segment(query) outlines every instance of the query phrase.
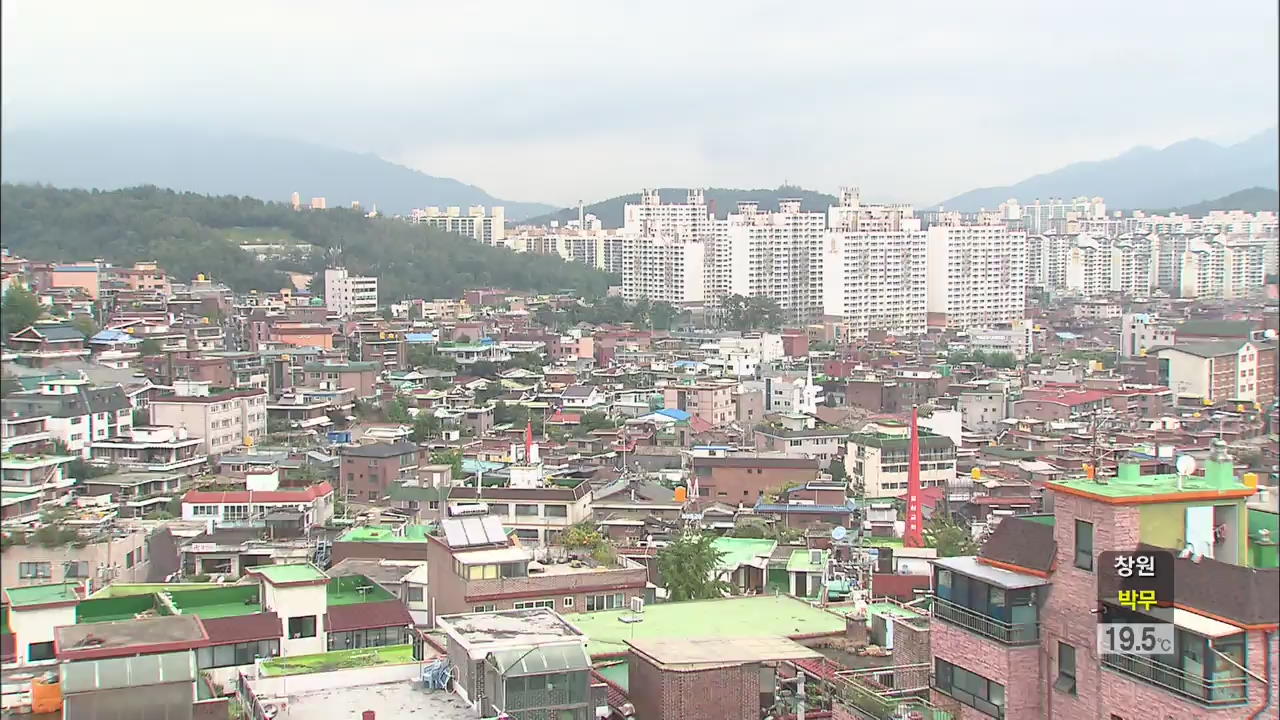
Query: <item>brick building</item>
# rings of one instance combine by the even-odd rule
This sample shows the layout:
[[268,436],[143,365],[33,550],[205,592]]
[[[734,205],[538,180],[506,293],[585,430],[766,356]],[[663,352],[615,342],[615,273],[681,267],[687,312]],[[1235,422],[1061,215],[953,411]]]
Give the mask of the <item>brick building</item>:
[[730,503],[753,504],[764,493],[777,491],[787,484],[804,484],[816,479],[820,468],[819,460],[798,456],[788,456],[738,453],[725,457],[692,457],[694,498]]
[[751,638],[672,639],[662,638],[628,640],[628,693],[635,707],[635,717],[650,720],[720,720],[724,718],[755,718],[761,716],[762,696],[772,696],[775,688],[774,678],[779,664],[792,660],[820,657],[817,652],[790,639],[777,637]]
[[375,503],[388,495],[390,488],[401,480],[416,475],[419,463],[417,444],[400,441],[392,443],[372,443],[344,448],[340,451],[339,480],[340,491],[348,502]]
[[[1247,718],[1265,709],[1277,648],[1275,631],[1280,614],[1280,572],[1253,550],[1260,533],[1251,532],[1245,503],[1255,490],[1237,481],[1224,445],[1216,442],[1203,476],[1141,475],[1137,463],[1122,462],[1117,476],[1106,481],[1068,480],[1045,483],[1053,498],[1053,517],[1004,519],[977,556],[935,560],[934,581],[936,592],[930,638],[933,661],[932,700],[959,718],[1000,717],[1011,718]],[[1145,549],[1180,551],[1174,560],[1172,605],[1139,612],[1126,609],[1098,590],[1105,570],[1099,566],[1099,552]],[[1154,655],[1097,652],[1099,622],[1172,623],[1176,638],[1170,653]]]

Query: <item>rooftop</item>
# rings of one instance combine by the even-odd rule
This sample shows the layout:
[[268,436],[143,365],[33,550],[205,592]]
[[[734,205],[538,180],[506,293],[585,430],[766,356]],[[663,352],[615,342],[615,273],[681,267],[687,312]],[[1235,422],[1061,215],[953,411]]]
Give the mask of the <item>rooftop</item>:
[[654,660],[664,666],[677,666],[685,669],[702,668],[777,660],[789,660],[820,657],[820,653],[785,637],[753,637],[749,638],[708,638],[698,639],[684,638],[638,639],[627,643],[633,650]]
[[193,648],[205,643],[209,638],[198,617],[176,615],[163,617],[71,625],[54,628],[55,647],[60,658],[73,659],[85,659],[167,651]]
[[45,605],[57,603],[68,603],[77,601],[79,597],[76,591],[79,586],[77,583],[60,583],[6,588],[4,592],[10,606],[17,608]]
[[1255,490],[1235,482],[1228,487],[1221,487],[1209,481],[1203,476],[1190,475],[1183,478],[1179,487],[1179,475],[1175,474],[1143,475],[1127,481],[1118,477],[1109,477],[1104,484],[1084,478],[1058,480],[1045,483],[1049,488],[1096,497],[1105,501],[1156,502],[1181,499],[1191,500],[1209,497],[1233,498],[1246,497],[1253,494]]
[[588,650],[592,656],[627,651],[626,641],[649,638],[687,638],[692,636],[730,638],[781,637],[842,632],[845,626],[844,618],[789,596],[774,596],[748,596],[696,601],[651,604],[646,606],[639,622],[625,623],[619,619],[634,614],[626,609],[572,615],[569,620],[589,638]]
[[441,629],[470,650],[500,646],[527,645],[568,640],[582,637],[577,623],[571,624],[553,611],[541,608],[533,609],[513,610],[445,616],[439,618]]
[[227,586],[212,589],[169,591],[165,593],[179,613],[196,615],[205,620],[254,614],[262,611],[261,601],[258,584],[247,584]]
[[979,579],[1006,589],[1017,589],[1047,585],[1049,581],[1032,575],[1015,572],[996,567],[980,562],[976,556],[959,556],[935,559],[933,563],[936,567],[952,570],[967,576]]
[[289,714],[293,717],[306,718],[317,717],[358,718],[363,711],[372,710],[378,718],[421,717],[437,720],[472,720],[477,716],[458,695],[445,691],[423,691],[417,682],[404,681],[351,687],[347,686],[314,692],[290,695],[288,699]]
[[719,563],[720,569],[735,569],[744,564],[750,564],[752,560],[762,556],[766,558],[772,554],[777,545],[777,541],[766,539],[734,538],[728,537],[716,537],[712,544],[714,549],[722,553]]
[[301,563],[297,564],[267,565],[252,567],[249,572],[260,575],[273,585],[283,585],[303,583],[320,583],[327,582],[329,578],[325,573],[315,566],[309,563]]
[[[273,658],[262,663],[263,676],[269,677],[331,671],[347,668],[353,668],[414,662],[412,645],[385,646],[354,649],[307,655]],[[327,716],[340,717],[336,714],[323,713]]]
[[801,549],[797,549],[792,552],[788,560],[786,567],[788,572],[822,572],[826,566],[827,554],[824,550],[821,553],[821,562],[815,563],[811,561],[811,555],[809,550]]
[[352,528],[338,538],[336,542],[387,542],[426,543],[433,526],[427,525],[417,525],[412,524],[403,526],[403,533],[398,533],[392,528],[388,526],[369,525]]

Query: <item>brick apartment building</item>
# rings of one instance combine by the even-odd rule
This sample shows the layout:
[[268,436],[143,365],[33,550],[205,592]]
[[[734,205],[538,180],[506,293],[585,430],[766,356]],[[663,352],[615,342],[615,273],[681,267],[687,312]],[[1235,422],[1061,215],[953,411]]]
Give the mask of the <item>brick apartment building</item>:
[[340,451],[339,482],[340,491],[347,502],[373,503],[388,495],[390,488],[404,478],[416,475],[419,463],[417,444],[400,441],[392,443],[373,443],[345,448]]
[[761,455],[740,453],[725,457],[692,457],[692,482],[694,499],[753,505],[762,494],[776,491],[789,484],[804,484],[816,479],[820,469],[819,460],[798,456]]
[[[1216,441],[1203,476],[1142,475],[1136,462],[1122,462],[1117,476],[1105,482],[1069,480],[1045,483],[1053,498],[1054,516],[1004,519],[976,557],[954,557],[935,560],[933,621],[930,628],[933,703],[961,718],[1001,717],[1016,720],[1039,718],[1236,718],[1261,717],[1273,690],[1280,601],[1280,573],[1271,557],[1257,551],[1258,532],[1250,532],[1245,500],[1255,491],[1237,481],[1224,445]],[[1177,552],[1184,545],[1196,555],[1175,558],[1173,605],[1136,612],[1100,598],[1099,552],[1162,548]],[[1175,647],[1166,655],[1101,654],[1096,650],[1099,621],[1150,623],[1171,622],[1175,627]],[[923,657],[902,657],[895,650],[895,662],[925,661]]]

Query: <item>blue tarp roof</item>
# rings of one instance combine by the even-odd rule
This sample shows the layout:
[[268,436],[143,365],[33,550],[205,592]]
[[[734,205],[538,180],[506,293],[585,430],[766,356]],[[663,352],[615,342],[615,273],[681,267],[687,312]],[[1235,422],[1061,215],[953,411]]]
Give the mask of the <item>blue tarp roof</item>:
[[669,417],[677,421],[688,421],[692,416],[691,414],[685,411],[673,408],[666,408],[655,411],[656,413]]
[[436,341],[434,335],[431,333],[406,333],[405,337],[406,343],[431,343]]

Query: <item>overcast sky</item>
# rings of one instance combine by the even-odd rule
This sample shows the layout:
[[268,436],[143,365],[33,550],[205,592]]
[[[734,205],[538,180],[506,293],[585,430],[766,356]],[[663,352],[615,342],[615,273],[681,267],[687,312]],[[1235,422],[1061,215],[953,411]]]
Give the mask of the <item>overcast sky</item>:
[[868,199],[929,203],[978,186],[1006,184],[1075,160],[1107,158],[1138,144],[1161,146],[1193,136],[1234,143],[1277,123],[1277,3],[1260,0],[1005,2],[724,1],[358,2],[175,2],[6,0],[3,5],[3,102],[5,127],[104,119],[228,128],[375,153],[432,174],[456,177],[506,199],[571,204],[656,186],[774,187],[785,181],[820,190],[856,183]]

